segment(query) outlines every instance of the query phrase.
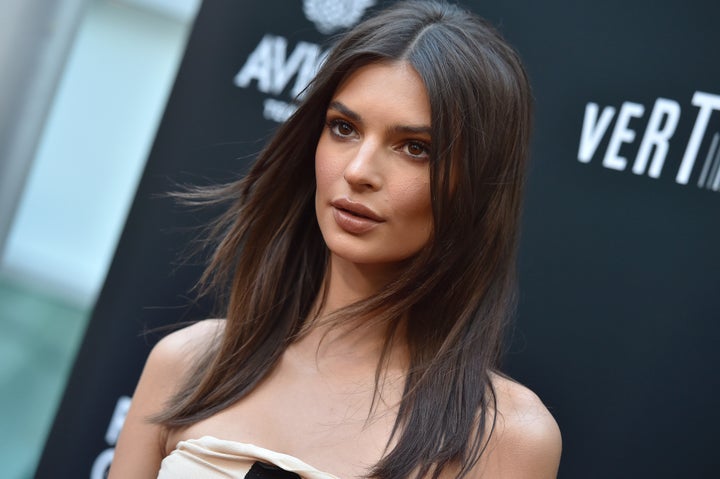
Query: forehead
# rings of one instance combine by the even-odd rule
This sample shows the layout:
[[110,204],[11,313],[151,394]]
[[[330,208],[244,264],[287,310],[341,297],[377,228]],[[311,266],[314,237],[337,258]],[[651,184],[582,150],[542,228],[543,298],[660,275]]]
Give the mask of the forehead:
[[357,114],[364,120],[375,120],[394,125],[430,125],[431,121],[430,104],[425,86],[417,71],[406,61],[373,63],[359,68],[351,74],[340,84],[333,97],[333,102],[339,102]]

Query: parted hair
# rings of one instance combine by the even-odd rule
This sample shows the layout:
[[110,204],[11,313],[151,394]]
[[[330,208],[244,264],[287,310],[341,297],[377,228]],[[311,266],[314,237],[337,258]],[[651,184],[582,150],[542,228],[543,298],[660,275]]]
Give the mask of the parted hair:
[[272,369],[288,345],[303,335],[313,320],[312,307],[322,295],[329,254],[316,220],[314,161],[316,147],[324,125],[327,107],[341,82],[363,65],[381,62],[408,62],[417,72],[425,85],[430,103],[432,148],[430,170],[433,231],[427,245],[406,262],[403,273],[374,295],[332,314],[332,322],[362,317],[385,328],[388,332],[376,376],[376,396],[390,349],[401,333],[410,350],[410,362],[398,414],[385,455],[367,474],[380,479],[434,477],[450,469],[463,478],[483,454],[496,420],[496,399],[490,375],[499,367],[505,328],[514,312],[516,287],[515,266],[522,187],[531,126],[532,99],[529,82],[517,54],[487,22],[457,6],[441,2],[409,1],[391,5],[355,27],[337,41],[303,96],[295,113],[279,127],[244,179],[225,185],[188,191],[183,197],[188,203],[225,206],[225,213],[208,226],[208,241],[213,248],[201,283],[203,292],[214,292],[221,298],[226,319],[225,328],[156,421],[171,429],[189,425],[225,409],[249,393]]

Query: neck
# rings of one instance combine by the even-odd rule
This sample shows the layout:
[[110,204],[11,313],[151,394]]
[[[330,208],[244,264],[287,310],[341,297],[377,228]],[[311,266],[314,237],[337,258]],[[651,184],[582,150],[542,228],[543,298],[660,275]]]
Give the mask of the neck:
[[379,291],[399,274],[399,267],[395,265],[369,265],[352,263],[331,253],[328,269],[325,278],[325,301],[319,311],[319,317],[325,316],[353,303],[368,298]]
[[[345,307],[368,298],[386,286],[398,273],[398,266],[376,265],[360,265],[349,262],[331,253],[327,272],[324,281],[324,301],[320,304],[320,296],[312,314],[316,318],[312,323],[308,333],[295,345],[315,357],[320,368],[323,362],[347,368],[349,364],[358,367],[376,367],[389,331],[387,325],[378,325],[372,318],[361,317],[346,319],[341,323],[323,321],[332,314]],[[406,350],[403,331],[397,331],[391,354],[389,368],[405,364]]]

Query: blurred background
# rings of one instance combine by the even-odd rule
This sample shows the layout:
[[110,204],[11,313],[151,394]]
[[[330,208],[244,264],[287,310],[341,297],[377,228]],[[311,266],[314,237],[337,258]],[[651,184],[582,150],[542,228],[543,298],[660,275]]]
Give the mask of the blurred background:
[[[208,316],[184,294],[194,282],[198,265],[177,266],[178,251],[188,243],[187,229],[207,220],[173,210],[168,199],[157,199],[177,182],[223,181],[241,171],[277,124],[277,106],[293,100],[292,90],[329,40],[305,6],[364,5],[366,0],[213,0],[198,8],[201,0],[0,0],[0,432],[0,479],[31,478],[46,443],[37,478],[104,477],[125,406],[154,338],[142,334],[143,329]],[[521,302],[508,356],[508,373],[538,392],[560,423],[564,439],[561,479],[716,477],[720,467],[714,439],[720,423],[718,407],[720,344],[720,222],[720,66],[711,52],[718,43],[720,3],[715,0],[664,0],[657,2],[602,1],[461,0],[499,27],[518,49],[528,68],[536,98],[536,122],[520,249]],[[237,84],[236,76],[259,50],[270,55],[248,83]],[[661,177],[645,171],[641,145],[654,145],[651,161],[664,164]],[[689,183],[676,180],[692,142],[697,149]]]
[[90,313],[103,282],[133,198],[200,1],[189,0],[0,0],[0,163],[0,432],[0,476],[7,479],[32,477]]

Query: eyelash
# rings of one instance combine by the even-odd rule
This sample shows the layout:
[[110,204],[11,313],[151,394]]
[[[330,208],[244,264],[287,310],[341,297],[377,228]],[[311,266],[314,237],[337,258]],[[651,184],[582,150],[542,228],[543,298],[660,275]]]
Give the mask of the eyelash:
[[[408,156],[417,160],[424,160],[430,157],[430,146],[425,142],[417,140],[409,140],[403,143],[401,151]],[[341,119],[332,119],[325,122],[331,134],[335,137],[341,140],[346,140],[356,133],[355,127],[348,121]],[[420,147],[423,151],[420,155],[416,155],[409,152],[406,148],[411,147]],[[351,129],[351,133],[343,134],[338,131],[338,127],[347,127]]]
[[430,147],[426,143],[416,140],[412,140],[407,142],[403,145],[404,149],[410,146],[419,146],[424,151],[420,155],[416,155],[412,154],[408,151],[406,151],[406,154],[413,158],[420,160],[424,160],[430,157]]
[[[333,119],[327,121],[327,125],[332,135],[338,138],[343,139],[347,139],[351,134],[357,132],[353,125],[346,121],[341,119]],[[345,126],[349,127],[352,131],[352,133],[346,135],[342,134],[337,130],[340,126]]]

